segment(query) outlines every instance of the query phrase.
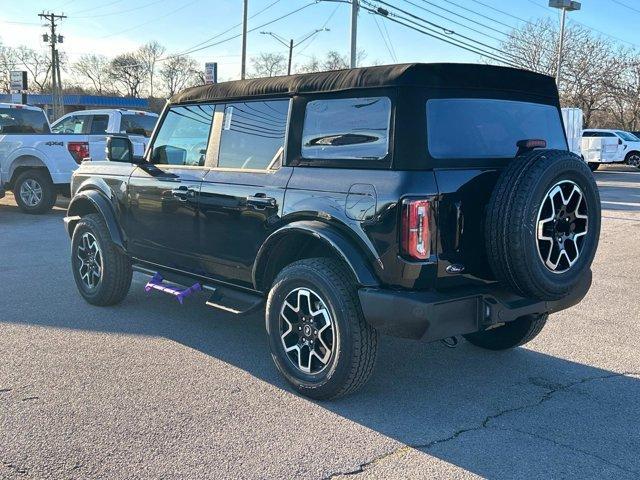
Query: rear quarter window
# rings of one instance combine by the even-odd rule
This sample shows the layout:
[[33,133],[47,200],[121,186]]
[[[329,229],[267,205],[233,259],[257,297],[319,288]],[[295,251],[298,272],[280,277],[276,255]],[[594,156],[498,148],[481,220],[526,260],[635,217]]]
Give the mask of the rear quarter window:
[[29,134],[50,133],[49,125],[43,112],[34,110],[17,108],[2,108],[0,111],[0,134]]
[[517,151],[516,143],[520,140],[529,139],[544,139],[547,143],[547,148],[567,150],[567,146],[559,111],[555,106],[535,103],[492,99],[429,99],[427,103],[428,150],[431,156],[436,159],[501,158],[513,157]]
[[389,134],[391,114],[391,100],[387,97],[365,97],[361,98],[327,99],[310,101],[306,107],[303,131],[302,148],[302,156],[306,159],[343,160],[377,160],[385,158],[389,151]]

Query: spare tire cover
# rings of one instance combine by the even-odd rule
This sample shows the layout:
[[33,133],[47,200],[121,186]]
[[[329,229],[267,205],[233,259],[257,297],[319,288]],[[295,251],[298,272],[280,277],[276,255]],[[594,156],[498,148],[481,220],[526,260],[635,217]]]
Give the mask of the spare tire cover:
[[488,259],[496,279],[520,295],[541,300],[557,300],[567,295],[580,282],[581,278],[590,268],[598,245],[601,218],[600,201],[597,186],[589,168],[579,157],[567,151],[553,150],[535,150],[515,158],[500,175],[488,205],[485,226],[485,238]]

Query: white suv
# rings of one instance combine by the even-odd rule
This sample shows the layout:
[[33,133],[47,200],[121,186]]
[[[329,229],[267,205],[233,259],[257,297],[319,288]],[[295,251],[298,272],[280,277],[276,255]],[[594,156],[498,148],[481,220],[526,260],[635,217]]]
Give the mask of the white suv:
[[625,131],[609,129],[584,129],[582,136],[582,150],[585,158],[592,170],[596,170],[601,163],[625,163],[640,168],[640,139],[631,133]]

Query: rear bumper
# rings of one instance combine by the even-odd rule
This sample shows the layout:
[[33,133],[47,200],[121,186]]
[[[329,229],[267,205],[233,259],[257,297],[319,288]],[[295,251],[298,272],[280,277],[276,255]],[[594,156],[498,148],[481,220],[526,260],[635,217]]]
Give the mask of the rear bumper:
[[365,319],[382,333],[400,337],[433,341],[453,336],[476,332],[497,324],[509,322],[527,314],[541,314],[557,312],[569,308],[582,300],[590,288],[592,278],[590,270],[583,278],[580,284],[568,296],[556,301],[541,301],[522,297],[494,286],[484,286],[444,292],[432,291],[399,291],[371,288],[359,289],[359,295]]

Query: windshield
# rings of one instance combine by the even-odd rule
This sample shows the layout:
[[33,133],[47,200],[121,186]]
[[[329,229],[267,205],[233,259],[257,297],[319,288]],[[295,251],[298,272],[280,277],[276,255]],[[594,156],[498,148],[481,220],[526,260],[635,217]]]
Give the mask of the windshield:
[[133,135],[142,135],[146,137],[150,137],[157,121],[158,117],[150,115],[134,114],[122,115],[121,126],[121,133],[125,133]]
[[621,138],[626,141],[636,142],[640,142],[640,139],[631,133],[630,132],[620,131],[616,131],[616,134]]
[[490,99],[431,99],[427,103],[428,150],[433,158],[502,158],[515,156],[517,149],[516,143],[520,140],[531,139],[541,139],[546,141],[547,148],[567,150],[567,145],[561,121],[560,112],[555,106],[542,104],[514,101]]
[[43,111],[18,108],[13,108],[0,108],[0,134],[25,134],[50,133],[49,125]]

